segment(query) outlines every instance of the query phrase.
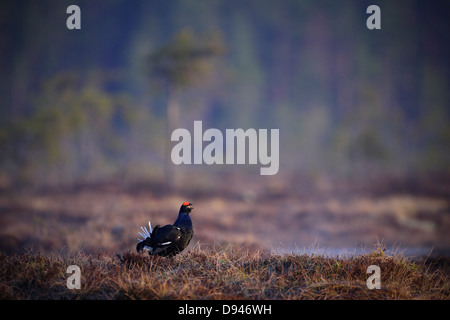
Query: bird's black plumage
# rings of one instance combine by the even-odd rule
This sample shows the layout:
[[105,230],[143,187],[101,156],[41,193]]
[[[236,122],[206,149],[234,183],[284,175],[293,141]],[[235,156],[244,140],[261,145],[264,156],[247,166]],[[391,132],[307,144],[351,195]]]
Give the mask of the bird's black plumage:
[[149,223],[149,232],[140,233],[145,239],[139,242],[136,247],[137,251],[147,250],[150,255],[173,256],[181,252],[188,246],[193,235],[193,228],[192,221],[189,214],[193,208],[192,203],[184,202],[180,208],[177,220],[175,221],[173,225],[168,225],[161,227],[158,224],[152,231]]

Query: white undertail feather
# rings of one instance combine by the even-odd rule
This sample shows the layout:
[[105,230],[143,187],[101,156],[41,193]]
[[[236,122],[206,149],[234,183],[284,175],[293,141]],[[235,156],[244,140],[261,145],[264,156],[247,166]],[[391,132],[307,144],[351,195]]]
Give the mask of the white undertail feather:
[[141,227],[142,232],[138,232],[139,234],[143,239],[138,238],[138,240],[139,242],[144,241],[147,237],[151,237],[151,233],[153,232],[150,221],[148,223],[148,231],[146,227]]

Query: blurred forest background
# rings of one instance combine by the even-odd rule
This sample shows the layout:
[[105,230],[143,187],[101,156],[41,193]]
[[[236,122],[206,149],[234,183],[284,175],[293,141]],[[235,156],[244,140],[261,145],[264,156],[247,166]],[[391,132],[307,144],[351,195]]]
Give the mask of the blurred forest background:
[[194,76],[179,83],[172,79],[176,102],[180,107],[178,126],[192,130],[193,120],[203,120],[203,128],[280,128],[280,173],[291,170],[322,174],[357,175],[443,171],[448,172],[450,161],[449,90],[450,62],[449,1],[376,1],[382,12],[382,30],[366,29],[367,8],[374,1],[300,1],[296,0],[228,1],[143,1],[138,0],[76,1],[81,10],[82,30],[68,30],[66,8],[74,1],[1,1],[0,8],[0,151],[0,173],[2,183],[69,184],[78,181],[89,181],[117,175],[132,177],[163,177],[165,152],[170,136],[166,129],[168,86],[162,76],[152,71],[151,60],[154,54],[169,44],[179,41],[181,47],[218,43],[221,49],[200,65],[208,73],[189,70]]
[[[310,244],[314,237],[327,236],[331,245],[366,239],[369,244],[378,236],[413,245],[427,244],[449,247],[450,141],[450,30],[449,26],[450,2],[446,0],[338,0],[169,0],[52,0],[0,1],[0,190],[5,193],[0,199],[1,221],[7,227],[2,231],[1,248],[11,248],[41,241],[41,248],[82,245],[84,240],[97,233],[93,247],[134,247],[136,225],[146,223],[147,218],[167,213],[168,224],[183,200],[197,203],[197,239],[232,241],[246,243],[258,243],[269,233],[281,241],[303,228],[304,233],[294,241]],[[272,177],[259,176],[260,165],[175,166],[166,160],[171,149],[170,132],[177,127],[193,131],[193,120],[202,120],[204,128],[280,129],[280,170]],[[139,188],[120,196],[111,196],[111,189],[93,188],[88,193],[26,197],[14,191],[16,187],[58,188],[102,182],[115,181],[120,184],[159,183],[145,195]],[[74,3],[81,8],[81,30],[68,30],[66,8]],[[368,30],[366,8],[373,3],[381,8],[381,30]],[[163,199],[162,187],[173,182],[175,170],[182,190],[175,198]],[[361,182],[378,179],[374,197],[361,195]],[[350,185],[331,182],[327,179],[350,181]],[[215,215],[230,211],[237,216]],[[25,220],[31,222],[28,227],[18,225]],[[400,183],[393,177],[407,177]],[[29,234],[20,240],[18,234]],[[377,228],[372,232],[367,223]]]

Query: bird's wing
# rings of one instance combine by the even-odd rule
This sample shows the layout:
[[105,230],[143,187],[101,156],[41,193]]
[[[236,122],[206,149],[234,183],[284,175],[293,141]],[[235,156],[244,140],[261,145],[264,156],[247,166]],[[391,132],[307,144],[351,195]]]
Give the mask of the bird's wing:
[[154,232],[152,233],[152,237],[153,243],[155,247],[162,247],[167,246],[172,244],[180,239],[182,233],[180,228],[172,225],[166,225],[166,226],[159,228],[155,228]]

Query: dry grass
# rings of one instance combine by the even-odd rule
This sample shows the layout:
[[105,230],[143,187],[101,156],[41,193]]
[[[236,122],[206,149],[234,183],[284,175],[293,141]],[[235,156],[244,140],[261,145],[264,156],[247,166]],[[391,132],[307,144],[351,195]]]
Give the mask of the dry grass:
[[[342,182],[320,179],[307,179],[296,176],[252,181],[230,175],[214,181],[214,188],[203,181],[194,181],[199,185],[169,192],[157,184],[134,184],[106,183],[49,189],[2,189],[0,196],[0,298],[17,299],[449,299],[450,259],[414,261],[399,254],[388,255],[379,250],[366,254],[343,257],[322,256],[318,254],[274,254],[282,242],[287,250],[314,244],[326,249],[363,247],[369,249],[378,238],[389,248],[432,248],[447,252],[450,247],[449,229],[450,225],[450,175],[440,179],[399,180],[383,178],[375,183]],[[192,243],[184,253],[171,259],[150,257],[134,253],[139,226],[151,221],[153,225],[171,223],[175,220],[179,206],[184,201],[193,201],[195,209],[192,215],[195,233]],[[382,290],[368,290],[365,283],[367,267],[373,264],[381,267]],[[81,267],[82,287],[79,291],[66,289],[67,267],[73,264]]]
[[[91,254],[103,249],[114,252],[132,250],[136,244],[137,231],[150,219],[153,225],[172,223],[176,218],[179,205],[185,201],[193,202],[195,209],[192,215],[195,230],[194,241],[272,248],[282,243],[288,247],[309,245],[316,242],[322,247],[353,248],[357,245],[369,247],[380,238],[387,246],[422,247],[446,250],[450,247],[450,239],[448,231],[450,227],[450,193],[436,190],[435,184],[440,187],[450,185],[450,176],[445,183],[435,182],[432,186],[417,190],[409,189],[412,184],[407,181],[398,187],[389,180],[386,186],[380,182],[362,185],[355,183],[326,183],[321,180],[291,179],[281,179],[265,181],[239,180],[224,180],[218,183],[219,187],[206,190],[191,187],[174,192],[166,192],[157,184],[123,186],[117,183],[105,183],[97,185],[83,185],[77,188],[18,191],[13,189],[0,191],[0,251],[8,254],[24,252],[24,248],[50,255],[61,250],[72,252],[82,249]],[[421,180],[418,186],[427,185]]]
[[[47,257],[30,253],[9,255],[0,254],[0,298],[5,299],[266,299],[450,299],[450,284],[446,271],[424,262],[413,261],[400,255],[387,255],[379,249],[369,254],[345,258],[308,255],[274,255],[259,251],[249,251],[241,248],[223,247],[204,249],[197,245],[190,250],[173,258],[150,257],[146,255],[127,251],[117,254],[113,257],[105,255],[92,256],[80,253],[72,257]],[[81,268],[81,290],[69,290],[66,286],[67,277],[66,268],[73,263]],[[381,270],[381,290],[369,290],[366,285],[367,276],[366,271],[369,265],[378,265]]]

